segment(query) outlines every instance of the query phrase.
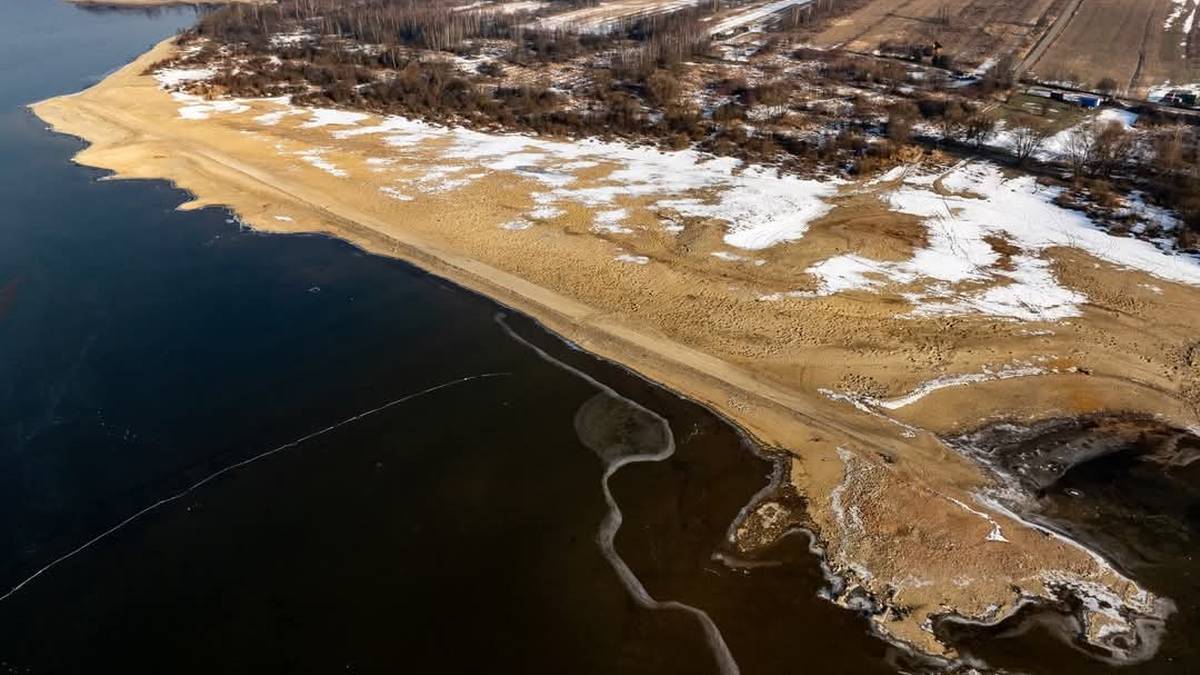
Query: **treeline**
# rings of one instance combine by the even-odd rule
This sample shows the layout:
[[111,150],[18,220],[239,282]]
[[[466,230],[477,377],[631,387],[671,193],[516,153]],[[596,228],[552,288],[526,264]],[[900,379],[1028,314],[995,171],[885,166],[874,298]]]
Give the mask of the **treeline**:
[[1003,132],[1003,143],[996,143],[988,153],[995,160],[1004,154],[1020,167],[1028,169],[1035,161],[1053,171],[1064,168],[1076,189],[1064,194],[1065,205],[1079,206],[1074,193],[1086,190],[1086,201],[1110,208],[1118,203],[1116,185],[1126,192],[1135,188],[1149,195],[1154,203],[1172,209],[1181,216],[1184,227],[1173,235],[1182,249],[1200,249],[1200,140],[1195,127],[1179,124],[1153,124],[1136,132],[1117,120],[1100,120],[1070,128],[1050,147],[1050,141],[1059,135],[1044,119],[1031,115],[1009,115],[1001,127],[999,118],[968,101],[927,98],[897,103],[888,108],[884,134],[899,145],[911,141],[919,124],[940,143],[952,143],[968,153],[979,153]]
[[464,11],[461,0],[281,0],[274,4],[264,5],[235,3],[204,14],[193,30],[196,35],[257,50],[270,49],[272,36],[304,32],[314,37],[331,36],[352,42],[383,47],[400,46],[443,51],[459,51],[467,41],[482,39],[510,39],[533,55],[554,60],[568,58],[582,52],[624,47],[627,53],[622,58],[655,61],[680,59],[707,48],[708,36],[698,19],[712,10],[708,5],[646,16],[631,16],[607,26],[605,32],[577,32],[567,29],[537,29],[526,11],[507,12],[500,6],[490,9],[486,6]]
[[584,87],[573,92],[569,107],[564,96],[544,86],[520,86],[465,77],[451,63],[411,55],[383,74],[357,64],[290,61],[274,64],[260,56],[247,67],[223,70],[204,84],[216,93],[250,97],[290,94],[297,105],[341,105],[383,114],[397,114],[450,123],[572,137],[605,137],[650,142],[671,150],[695,147],[703,151],[800,170],[810,170],[819,165],[841,165],[879,153],[879,147],[866,142],[866,125],[853,123],[841,134],[803,137],[781,130],[765,131],[746,128],[749,111],[764,106],[786,109],[792,85],[780,80],[748,85],[738,80],[713,83],[719,93],[731,95],[735,100],[707,116],[682,95],[679,72],[660,67],[638,80],[619,80],[611,69],[597,68],[588,73]]
[[253,49],[267,49],[272,35],[288,34],[301,30],[317,36],[330,35],[365,44],[388,46],[398,45],[437,50],[453,50],[466,40],[491,37],[507,37],[529,18],[522,12],[484,11],[456,11],[457,0],[282,0],[270,5],[232,4],[205,15],[198,22],[194,30],[197,35],[230,43],[242,43]]
[[[477,124],[497,124],[546,133],[588,135],[599,133],[654,137],[673,145],[690,144],[714,133],[713,125],[693,107],[677,102],[679,69],[684,61],[708,49],[708,35],[698,20],[708,10],[695,9],[635,18],[604,34],[577,34],[564,30],[531,30],[529,16],[483,11],[455,11],[452,0],[282,0],[273,6],[232,6],[207,14],[189,36],[224,45],[255,65],[248,68],[227,68],[209,84],[231,94],[246,96],[291,94],[300,102],[344,104],[440,119],[458,119]],[[587,53],[595,54],[599,65],[573,95],[581,104],[566,110],[561,97],[542,86],[511,86],[504,82],[505,65],[565,61]],[[466,76],[420,50],[472,52],[471,40],[506,37],[512,48],[502,59],[485,61],[474,76]]]

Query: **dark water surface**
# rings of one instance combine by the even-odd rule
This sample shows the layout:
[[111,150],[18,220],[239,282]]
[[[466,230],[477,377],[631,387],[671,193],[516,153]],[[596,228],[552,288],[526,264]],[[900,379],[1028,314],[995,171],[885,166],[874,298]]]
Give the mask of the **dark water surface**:
[[[281,451],[222,474],[57,564],[0,602],[0,671],[23,673],[281,673],[288,672],[713,673],[717,668],[699,621],[685,611],[647,611],[628,593],[596,541],[605,514],[600,439],[663,440],[643,428],[577,428],[580,411],[596,408],[597,387],[509,336],[493,303],[394,261],[369,256],[324,237],[270,236],[243,231],[222,209],[175,213],[186,196],[162,183],[99,181],[103,173],[69,164],[81,142],[49,133],[23,107],[31,101],[84,88],[193,19],[194,11],[88,12],[55,0],[0,1],[0,424],[0,594],[130,516],[222,470],[273,449]],[[767,555],[788,564],[736,571],[712,559],[737,512],[765,485],[773,467],[755,455],[731,427],[696,405],[566,346],[525,319],[506,319],[522,338],[630,399],[603,402],[604,419],[622,419],[619,406],[640,406],[669,422],[677,452],[667,461],[626,465],[609,484],[625,516],[615,547],[653,596],[701,608],[714,620],[743,673],[895,673],[895,651],[867,634],[865,620],[817,598],[824,581],[802,538],[790,538]],[[1033,632],[1012,640],[986,641],[977,651],[1029,672],[1086,673],[1105,668]],[[1136,672],[1187,672],[1188,666],[1161,660]]]
[[[183,194],[159,182],[99,182],[104,173],[69,164],[81,142],[49,133],[23,107],[31,101],[84,88],[195,18],[191,9],[147,13],[84,11],[55,0],[4,0],[0,10],[0,367],[0,594],[120,521],[222,469],[430,387],[446,386],[352,421],[219,477],[142,517],[44,572],[0,603],[0,666],[10,672],[185,673],[376,672],[706,673],[716,667],[699,622],[685,611],[647,611],[632,599],[595,541],[606,512],[599,459],[576,435],[575,414],[598,389],[514,341],[496,321],[497,306],[398,262],[368,256],[327,237],[269,236],[242,231],[222,209],[177,214]],[[654,596],[696,604],[712,615],[745,673],[890,672],[885,645],[866,634],[864,620],[815,598],[822,581],[810,554],[788,570],[746,576],[711,560],[734,516],[766,482],[772,466],[754,456],[735,431],[701,408],[565,346],[527,321],[511,317],[515,331],[669,420],[678,452],[665,462],[624,467],[610,482],[626,518],[615,544]]]

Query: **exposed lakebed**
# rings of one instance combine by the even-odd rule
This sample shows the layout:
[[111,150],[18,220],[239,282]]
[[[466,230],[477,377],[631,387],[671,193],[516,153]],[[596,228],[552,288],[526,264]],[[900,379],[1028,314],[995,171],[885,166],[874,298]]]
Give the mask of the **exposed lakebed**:
[[[1189,639],[1200,627],[1196,598],[1200,596],[1200,578],[1196,576],[1194,560],[1200,529],[1200,439],[1195,434],[1144,416],[1101,415],[1064,419],[1049,419],[1030,424],[996,423],[950,440],[951,444],[989,468],[997,483],[988,497],[1053,534],[1061,534],[1084,544],[1159,595],[1176,599],[1162,608],[1167,620],[1142,622],[1137,645],[1120,638],[1113,646],[1143,663],[1127,672],[1170,672],[1172,667],[1196,662],[1197,652]],[[1071,616],[1073,608],[1069,603],[1053,608],[1031,606],[995,628],[946,624],[941,628],[966,650],[994,665],[1021,666],[1030,641],[1046,649],[1045,667],[1065,669],[1074,658],[1064,653],[1069,648],[1084,649],[1073,637],[1080,629]],[[1103,661],[1112,656],[1095,648],[1085,650]]]

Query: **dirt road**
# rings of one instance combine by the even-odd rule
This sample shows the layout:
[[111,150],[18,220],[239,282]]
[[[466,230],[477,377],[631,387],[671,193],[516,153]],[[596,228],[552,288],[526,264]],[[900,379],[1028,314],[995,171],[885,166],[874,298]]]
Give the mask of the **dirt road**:
[[1050,27],[1038,40],[1026,56],[1015,66],[1014,73],[1018,78],[1035,66],[1049,48],[1065,30],[1077,14],[1084,0],[1071,0],[1069,4]]

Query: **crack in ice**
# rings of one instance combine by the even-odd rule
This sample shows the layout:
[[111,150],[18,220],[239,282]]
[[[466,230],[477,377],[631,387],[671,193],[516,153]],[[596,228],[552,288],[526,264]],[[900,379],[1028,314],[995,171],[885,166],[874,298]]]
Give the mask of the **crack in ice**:
[[609,481],[616,472],[628,464],[665,461],[675,453],[674,436],[666,419],[657,413],[624,396],[587,374],[557,359],[519,335],[507,324],[503,313],[496,313],[495,320],[510,337],[531,350],[545,361],[578,377],[605,394],[621,401],[654,418],[664,427],[666,443],[660,452],[631,454],[606,462],[601,484],[608,509],[597,536],[602,552],[627,590],[639,605],[650,610],[670,609],[687,612],[695,617],[701,624],[721,675],[739,675],[740,670],[719,629],[709,615],[699,608],[677,601],[659,601],[653,598],[628,565],[615,550],[615,536],[623,521],[623,515],[609,487]]
[[30,583],[62,563],[85,551],[106,538],[145,516],[188,495],[219,477],[233,471],[297,446],[347,425],[417,398],[470,381],[511,375],[507,372],[495,372],[462,377],[398,398],[281,445],[225,467],[207,476],[172,495],[161,499],[142,509],[41,568],[0,596],[0,602],[5,601]]

